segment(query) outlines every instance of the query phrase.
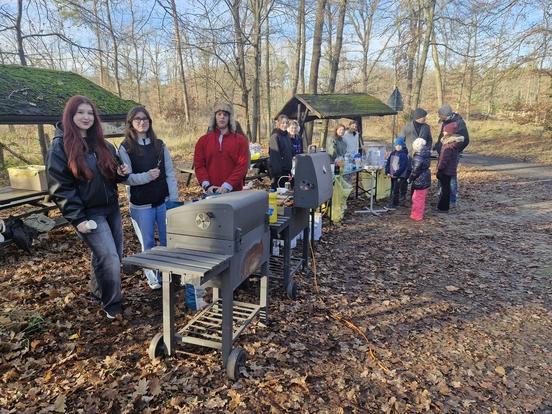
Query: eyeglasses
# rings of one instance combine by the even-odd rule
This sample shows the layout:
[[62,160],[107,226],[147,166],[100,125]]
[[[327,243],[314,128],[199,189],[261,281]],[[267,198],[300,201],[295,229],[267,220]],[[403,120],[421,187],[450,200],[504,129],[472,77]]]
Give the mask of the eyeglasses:
[[149,118],[138,117],[134,117],[136,118],[133,118],[133,122],[139,123],[142,122],[149,122]]

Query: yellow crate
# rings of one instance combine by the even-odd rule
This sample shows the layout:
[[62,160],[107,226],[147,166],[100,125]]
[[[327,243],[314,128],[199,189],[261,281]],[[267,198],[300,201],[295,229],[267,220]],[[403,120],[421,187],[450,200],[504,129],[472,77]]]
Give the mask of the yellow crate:
[[45,165],[28,165],[28,166],[8,168],[8,172],[10,184],[11,187],[17,189],[22,189],[40,191],[47,191],[47,183],[45,169]]

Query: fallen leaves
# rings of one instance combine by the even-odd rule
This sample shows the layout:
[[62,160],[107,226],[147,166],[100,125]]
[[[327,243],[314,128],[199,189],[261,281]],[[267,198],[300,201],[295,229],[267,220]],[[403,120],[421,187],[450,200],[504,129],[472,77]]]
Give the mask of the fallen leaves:
[[[200,350],[199,357],[187,353],[151,362],[145,353],[150,340],[161,327],[160,295],[147,288],[142,272],[122,277],[128,305],[125,324],[108,324],[88,295],[89,253],[71,231],[56,230],[48,245],[36,250],[43,256],[26,266],[25,258],[10,258],[0,270],[0,288],[4,292],[0,309],[0,364],[2,388],[0,405],[10,411],[61,412],[238,412],[312,412],[331,413],[386,412],[531,412],[543,406],[544,396],[552,394],[552,367],[546,362],[552,337],[549,274],[538,274],[544,262],[552,263],[549,246],[551,233],[528,214],[515,215],[507,198],[514,195],[529,200],[543,193],[490,175],[471,172],[462,176],[462,205],[458,212],[438,221],[430,214],[415,228],[404,209],[375,219],[346,215],[341,226],[325,227],[322,241],[316,246],[317,278],[321,294],[314,294],[311,275],[298,275],[295,280],[302,293],[298,301],[289,301],[278,288],[271,292],[269,329],[252,325],[237,339],[248,352],[247,375],[235,383],[227,381],[218,351]],[[139,249],[125,210],[125,249],[128,254]],[[176,315],[183,324],[190,317],[179,307]]]

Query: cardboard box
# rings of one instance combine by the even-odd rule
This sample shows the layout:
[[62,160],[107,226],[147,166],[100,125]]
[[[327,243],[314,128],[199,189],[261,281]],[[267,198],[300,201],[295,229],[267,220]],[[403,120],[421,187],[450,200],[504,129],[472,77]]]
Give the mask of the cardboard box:
[[9,179],[11,188],[40,191],[47,191],[47,183],[45,169],[45,165],[28,165],[28,166],[8,168]]

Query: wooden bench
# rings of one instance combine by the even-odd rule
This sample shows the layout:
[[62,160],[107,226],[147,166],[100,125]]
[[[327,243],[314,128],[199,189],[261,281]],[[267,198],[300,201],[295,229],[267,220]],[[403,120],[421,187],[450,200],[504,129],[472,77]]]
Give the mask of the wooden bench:
[[[268,176],[267,164],[268,162],[268,157],[262,157],[258,159],[250,162],[250,168],[259,168],[260,170],[259,174],[250,175],[245,177],[245,182],[251,181],[257,179],[261,179],[266,176]],[[194,163],[188,168],[184,167],[174,167],[180,173],[188,175],[185,180],[187,188],[190,185],[191,181],[195,174]],[[262,166],[262,168],[258,167]]]
[[[41,213],[47,215],[50,211],[58,209],[54,203],[49,201],[49,196],[47,191],[26,190],[22,189],[15,189],[11,187],[2,187],[0,190],[0,218],[5,218],[11,215],[18,218],[24,218],[33,214],[37,214]],[[4,217],[2,213],[9,209],[26,206],[23,213],[15,214],[8,214]],[[54,218],[55,223],[54,228],[63,226],[69,223],[61,216]],[[0,244],[0,248],[11,244],[12,240],[8,239]]]

